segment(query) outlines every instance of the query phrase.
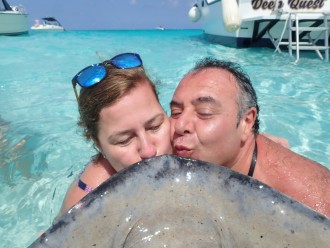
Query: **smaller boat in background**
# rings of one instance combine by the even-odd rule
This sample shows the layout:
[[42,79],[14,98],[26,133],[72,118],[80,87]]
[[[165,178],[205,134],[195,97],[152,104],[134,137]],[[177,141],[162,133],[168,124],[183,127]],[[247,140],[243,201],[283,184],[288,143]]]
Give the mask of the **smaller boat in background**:
[[60,24],[58,20],[57,20],[53,17],[43,17],[45,18],[37,19],[36,18],[35,23],[31,28],[31,30],[42,31],[63,31],[65,30],[63,26]]
[[17,35],[24,34],[28,33],[29,29],[28,22],[28,15],[23,7],[24,6],[10,6],[6,0],[0,0],[0,35]]
[[157,26],[156,29],[159,30],[164,30],[166,29],[162,26]]

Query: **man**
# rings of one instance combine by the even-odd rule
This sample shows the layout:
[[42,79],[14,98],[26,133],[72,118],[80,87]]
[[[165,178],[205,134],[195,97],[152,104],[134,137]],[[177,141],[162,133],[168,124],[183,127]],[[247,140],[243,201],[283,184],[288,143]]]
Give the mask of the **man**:
[[258,133],[259,126],[257,97],[249,79],[237,64],[218,60],[207,58],[197,63],[195,67],[181,80],[174,94],[171,104],[171,139],[175,155],[206,161],[224,166],[246,175],[252,176],[281,192],[297,200],[319,212],[330,217],[330,171],[324,166],[299,155]]

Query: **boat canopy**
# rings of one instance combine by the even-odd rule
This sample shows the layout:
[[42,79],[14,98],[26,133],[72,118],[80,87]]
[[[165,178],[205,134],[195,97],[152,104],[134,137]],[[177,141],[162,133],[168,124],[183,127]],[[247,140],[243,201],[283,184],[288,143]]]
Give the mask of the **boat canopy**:
[[47,23],[56,23],[61,26],[62,26],[58,20],[57,20],[53,17],[44,17],[40,19],[44,21]]
[[50,21],[54,21],[58,22],[55,18],[51,17],[45,17],[41,19],[43,20]]
[[0,0],[0,11],[5,11],[3,10],[12,11],[12,9],[9,4],[8,4],[6,0]]

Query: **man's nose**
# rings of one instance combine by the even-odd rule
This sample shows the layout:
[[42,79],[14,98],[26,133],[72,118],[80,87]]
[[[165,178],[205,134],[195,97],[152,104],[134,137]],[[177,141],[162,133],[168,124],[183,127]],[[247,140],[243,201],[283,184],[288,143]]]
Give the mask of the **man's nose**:
[[147,135],[146,136],[141,138],[140,141],[139,153],[142,160],[143,159],[144,159],[152,157],[157,155],[157,148],[155,144],[152,140],[152,138]]
[[188,113],[183,112],[180,116],[174,119],[172,119],[172,122],[174,122],[174,128],[176,133],[180,135],[182,135],[192,133],[193,129],[193,127],[192,116]]

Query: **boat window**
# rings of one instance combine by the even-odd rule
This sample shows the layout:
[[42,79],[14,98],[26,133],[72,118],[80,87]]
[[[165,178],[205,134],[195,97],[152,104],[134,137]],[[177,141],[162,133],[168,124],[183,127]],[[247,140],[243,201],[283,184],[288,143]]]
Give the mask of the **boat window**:
[[207,4],[210,5],[211,5],[217,2],[222,1],[220,0],[206,0]]

